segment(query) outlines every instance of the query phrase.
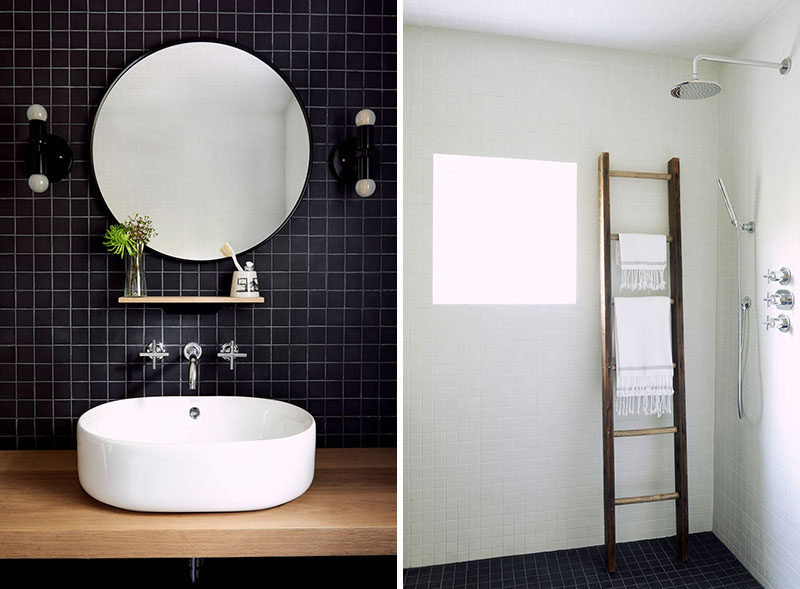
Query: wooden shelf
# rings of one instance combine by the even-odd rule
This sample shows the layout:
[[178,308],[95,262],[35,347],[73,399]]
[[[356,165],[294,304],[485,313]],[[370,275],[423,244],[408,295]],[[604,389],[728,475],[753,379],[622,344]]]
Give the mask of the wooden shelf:
[[141,513],[114,508],[97,501],[84,492],[78,481],[76,451],[0,451],[0,496],[2,500],[0,523],[0,558],[145,558],[385,555],[396,554],[397,529],[396,448],[350,448],[346,449],[317,449],[315,477],[309,491],[293,501],[267,510],[232,513]]
[[125,304],[129,303],[136,304],[221,304],[264,303],[264,297],[240,297],[218,296],[159,296],[125,297],[119,297],[118,302]]

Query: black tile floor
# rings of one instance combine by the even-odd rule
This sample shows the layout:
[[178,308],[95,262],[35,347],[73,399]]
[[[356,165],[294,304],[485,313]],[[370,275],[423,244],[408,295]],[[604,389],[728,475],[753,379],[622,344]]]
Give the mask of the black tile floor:
[[575,588],[579,587],[638,588],[730,588],[749,589],[762,587],[718,538],[711,532],[690,534],[689,542],[690,558],[686,563],[676,560],[673,537],[617,544],[617,573],[610,574],[605,570],[604,547],[600,546],[487,559],[408,569],[404,569],[404,589],[474,588]]

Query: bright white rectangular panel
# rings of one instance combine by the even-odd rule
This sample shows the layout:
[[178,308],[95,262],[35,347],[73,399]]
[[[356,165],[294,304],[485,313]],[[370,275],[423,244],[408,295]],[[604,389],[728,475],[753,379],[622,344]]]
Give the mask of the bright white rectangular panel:
[[576,163],[442,154],[434,154],[433,195],[433,271],[432,294],[433,304],[574,304],[576,300]]

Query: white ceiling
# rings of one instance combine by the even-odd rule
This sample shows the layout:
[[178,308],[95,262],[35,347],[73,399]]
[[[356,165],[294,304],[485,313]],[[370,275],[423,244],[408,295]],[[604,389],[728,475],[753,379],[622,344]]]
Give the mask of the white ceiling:
[[698,53],[731,54],[760,25],[789,0],[404,0],[404,23],[408,24],[502,34],[560,42],[629,50],[680,57],[692,57]]

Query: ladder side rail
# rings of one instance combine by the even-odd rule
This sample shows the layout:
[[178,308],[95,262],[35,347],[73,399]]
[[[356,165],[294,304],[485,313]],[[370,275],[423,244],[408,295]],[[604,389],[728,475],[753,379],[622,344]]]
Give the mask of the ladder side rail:
[[670,245],[670,269],[671,297],[675,299],[675,304],[671,305],[672,325],[672,346],[673,360],[676,365],[673,378],[674,393],[673,398],[674,423],[676,430],[674,437],[674,450],[675,486],[678,496],[676,500],[676,547],[678,558],[682,561],[688,560],[688,490],[685,391],[685,374],[682,269],[682,243],[680,197],[680,158],[672,158],[668,164],[669,181],[668,188],[669,233],[674,237]]
[[609,156],[605,151],[599,156],[598,167],[600,265],[600,302],[602,370],[603,441],[604,524],[607,571],[612,572],[616,571],[615,491],[614,444],[613,385],[611,366],[612,362],[612,330],[610,224]]

